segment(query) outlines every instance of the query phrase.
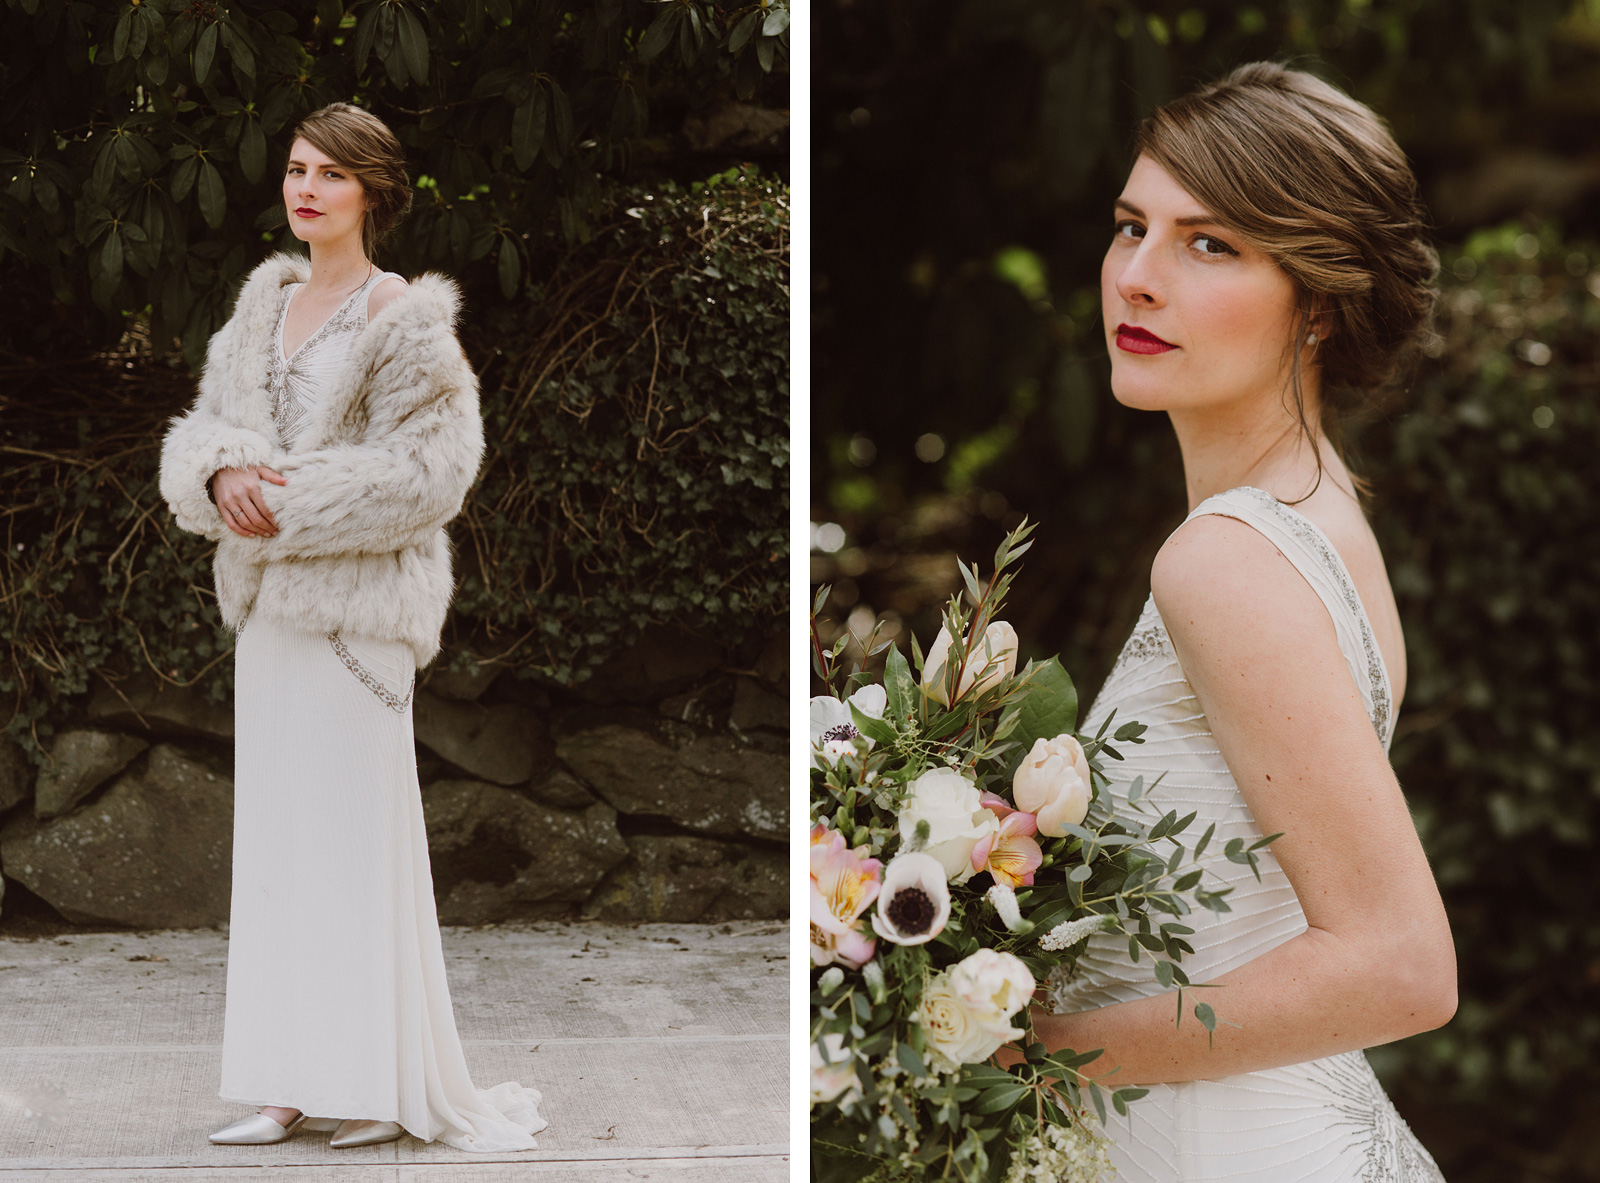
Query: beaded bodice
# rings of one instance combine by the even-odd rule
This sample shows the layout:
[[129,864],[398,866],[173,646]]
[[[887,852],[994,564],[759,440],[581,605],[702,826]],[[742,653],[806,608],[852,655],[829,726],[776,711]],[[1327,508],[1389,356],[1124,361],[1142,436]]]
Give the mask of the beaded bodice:
[[290,304],[297,290],[304,285],[298,283],[285,285],[276,327],[270,343],[268,362],[268,389],[272,402],[272,414],[282,445],[290,449],[303,428],[309,414],[343,368],[356,334],[367,326],[368,297],[375,286],[387,278],[398,276],[391,272],[376,272],[351,294],[291,355],[285,353],[283,333]]

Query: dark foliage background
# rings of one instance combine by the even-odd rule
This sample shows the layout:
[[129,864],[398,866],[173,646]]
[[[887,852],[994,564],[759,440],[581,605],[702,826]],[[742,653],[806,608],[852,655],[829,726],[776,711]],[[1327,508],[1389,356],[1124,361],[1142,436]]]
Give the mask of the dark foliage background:
[[1099,322],[1098,271],[1135,121],[1160,101],[1249,59],[1287,59],[1342,85],[1388,118],[1421,177],[1445,261],[1440,344],[1392,411],[1354,434],[1356,465],[1375,485],[1373,517],[1405,620],[1411,678],[1392,754],[1449,905],[1462,973],[1460,1014],[1446,1029],[1370,1053],[1392,1093],[1453,1181],[1597,1179],[1600,1160],[1587,1131],[1600,1101],[1600,941],[1593,862],[1600,760],[1594,737],[1600,645],[1596,560],[1596,330],[1600,325],[1600,174],[1589,151],[1600,129],[1600,23],[1587,3],[1304,0],[1274,3],[827,0],[814,29],[815,182],[813,580],[832,584],[831,627],[932,639],[941,600],[960,588],[953,557],[981,558],[1024,513],[1042,526],[1013,592],[1010,617],[1034,657],[1058,652],[1092,696],[1139,612],[1154,552],[1185,511],[1179,460],[1166,418],[1128,411],[1111,400]]
[[640,173],[693,180],[727,163],[713,158],[782,137],[770,107],[786,107],[788,8],[784,0],[603,0],[570,6],[549,0],[237,0],[7,0],[0,21],[0,266],[7,268],[8,312],[55,305],[55,317],[5,315],[0,344],[25,354],[114,343],[122,335],[124,314],[149,307],[153,340],[180,339],[191,367],[222,320],[237,280],[259,258],[259,241],[291,241],[279,192],[289,133],[299,117],[333,100],[360,101],[389,122],[405,146],[418,190],[416,204],[392,251],[403,273],[435,265],[478,281],[494,278],[507,301],[536,273],[546,223],[556,221],[568,242],[588,237],[604,179]]
[[788,188],[781,172],[786,133],[787,8],[782,4],[600,2],[564,8],[537,0],[463,0],[441,3],[56,3],[8,0],[0,15],[0,643],[0,727],[33,755],[95,681],[141,671],[227,699],[232,635],[220,626],[211,589],[210,545],[173,527],[154,484],[163,422],[193,400],[193,368],[244,275],[271,250],[298,247],[283,221],[277,186],[292,120],[329,100],[354,98],[388,119],[406,144],[418,200],[384,265],[407,274],[434,268],[458,276],[466,297],[460,336],[480,376],[489,450],[466,510],[453,527],[459,588],[441,665],[494,661],[555,686],[573,687],[652,626],[712,636],[734,656],[779,628],[787,604],[788,324]]

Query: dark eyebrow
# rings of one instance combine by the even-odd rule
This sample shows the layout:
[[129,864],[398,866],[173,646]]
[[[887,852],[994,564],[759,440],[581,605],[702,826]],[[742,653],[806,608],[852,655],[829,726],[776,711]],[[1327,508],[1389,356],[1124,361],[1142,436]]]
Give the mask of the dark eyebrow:
[[[301,167],[307,167],[305,163],[296,159],[291,158],[288,162],[289,165],[298,165]],[[331,162],[322,167],[343,171],[342,166],[339,166],[335,163]]]
[[[1198,215],[1175,219],[1175,224],[1183,227],[1204,225],[1219,226],[1224,225],[1212,215]],[[1139,218],[1148,220],[1142,210],[1124,199],[1118,198],[1114,203],[1114,207],[1119,207]]]

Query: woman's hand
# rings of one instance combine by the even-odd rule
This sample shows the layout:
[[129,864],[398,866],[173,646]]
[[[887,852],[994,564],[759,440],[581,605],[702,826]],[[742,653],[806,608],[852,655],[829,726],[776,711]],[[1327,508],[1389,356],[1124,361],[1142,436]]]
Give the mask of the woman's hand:
[[269,537],[278,534],[278,527],[262,496],[260,481],[264,479],[280,485],[287,484],[287,478],[265,464],[251,467],[222,469],[213,475],[211,484],[214,498],[224,523],[235,533],[243,537]]

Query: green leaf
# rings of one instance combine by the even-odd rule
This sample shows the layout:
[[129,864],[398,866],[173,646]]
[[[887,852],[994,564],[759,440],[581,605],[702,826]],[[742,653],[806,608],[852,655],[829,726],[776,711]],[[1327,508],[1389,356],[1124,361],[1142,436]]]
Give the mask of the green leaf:
[[201,33],[196,43],[193,58],[195,78],[197,85],[204,85],[208,78],[214,60],[219,38],[219,25],[212,23],[207,25]]
[[144,8],[131,10],[133,19],[129,27],[129,35],[127,43],[127,50],[130,57],[137,59],[142,56],[147,45],[151,30],[149,22],[152,10]]
[[1148,1095],[1149,1089],[1140,1087],[1127,1087],[1116,1090],[1112,1095],[1112,1103],[1118,1114],[1126,1116],[1128,1112],[1128,1104]]
[[353,45],[355,65],[358,71],[365,68],[378,30],[379,16],[383,5],[373,4],[362,15],[357,24]]
[[1027,1085],[1020,1083],[1012,1083],[995,1087],[985,1090],[973,1108],[973,1112],[983,1114],[997,1113],[1014,1108],[1030,1090]]
[[894,744],[899,737],[892,723],[886,720],[872,717],[863,713],[853,704],[848,704],[853,722],[859,733],[881,744]]
[[898,722],[903,722],[909,719],[916,700],[916,686],[910,667],[905,657],[898,647],[892,645],[887,652],[884,674],[884,680],[889,716]]
[[543,88],[535,88],[528,100],[517,108],[513,116],[512,131],[512,143],[515,162],[519,169],[526,170],[536,159],[545,135],[547,119],[547,97]]
[[898,1043],[896,1051],[898,1062],[907,1072],[916,1077],[925,1077],[931,1074],[921,1055],[907,1043]]
[[426,32],[419,18],[410,8],[399,8],[398,13],[398,32],[400,47],[413,80],[420,85],[426,83],[429,61],[429,50]]
[[107,235],[100,254],[100,267],[103,273],[114,276],[120,280],[124,262],[124,250],[118,230],[113,228]]
[[1028,679],[1028,691],[1021,701],[1018,725],[1010,737],[1020,745],[1021,753],[1014,763],[1020,764],[1022,758],[1038,739],[1049,739],[1074,730],[1077,714],[1077,696],[1073,682],[1057,658],[1035,665]]
[[197,177],[201,158],[195,155],[190,155],[179,163],[173,173],[171,185],[171,196],[177,202],[185,199],[193,186]]
[[246,116],[247,122],[242,132],[239,147],[239,161],[241,169],[246,179],[252,183],[258,183],[264,175],[266,159],[266,139],[259,120]]
[[552,80],[550,84],[551,107],[555,132],[563,154],[570,150],[574,135],[574,126],[570,102],[564,90],[559,84]]
[[221,26],[222,41],[235,67],[244,74],[253,79],[255,75],[254,56],[249,42],[244,34],[230,24]]
[[500,288],[504,297],[508,300],[514,298],[519,288],[521,275],[521,263],[520,254],[514,241],[509,237],[502,237],[498,255],[497,266]]
[[114,61],[120,61],[127,55],[130,37],[132,20],[135,10],[130,8],[125,10],[115,26],[112,44],[112,55]]
[[763,36],[774,37],[780,34],[790,25],[790,12],[785,8],[776,8],[768,14],[762,28]]
[[671,44],[682,11],[675,5],[667,5],[646,30],[639,42],[637,53],[641,61],[651,61],[662,53]]
[[219,172],[207,159],[201,162],[197,188],[199,205],[203,217],[209,227],[214,230],[221,227],[226,211],[226,192]]
[[736,22],[730,34],[728,46],[729,51],[736,54],[742,50],[756,31],[762,20],[759,9],[748,13]]

